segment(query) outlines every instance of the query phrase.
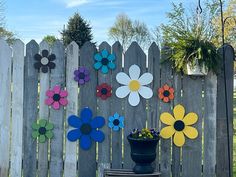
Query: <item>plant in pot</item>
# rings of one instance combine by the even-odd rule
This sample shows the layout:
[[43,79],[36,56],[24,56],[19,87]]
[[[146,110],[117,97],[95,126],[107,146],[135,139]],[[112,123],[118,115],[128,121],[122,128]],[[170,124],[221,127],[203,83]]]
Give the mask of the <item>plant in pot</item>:
[[182,5],[183,4],[175,5],[175,3],[172,12],[168,13],[169,24],[160,26],[163,34],[163,45],[170,49],[163,50],[164,57],[164,61],[171,61],[174,69],[178,72],[183,72],[188,75],[206,75],[209,70],[215,73],[218,71],[220,62],[220,57],[217,51],[217,48],[213,42],[216,35],[214,32],[214,28],[211,22],[213,18],[211,12],[208,18],[201,20],[199,14],[193,14],[189,15],[185,13],[185,10]]
[[133,171],[138,174],[146,174],[153,173],[154,171],[154,166],[153,168],[152,163],[156,158],[156,149],[159,139],[160,139],[159,132],[154,129],[143,128],[142,130],[134,129],[127,137],[128,140],[131,148],[131,157],[135,164]]

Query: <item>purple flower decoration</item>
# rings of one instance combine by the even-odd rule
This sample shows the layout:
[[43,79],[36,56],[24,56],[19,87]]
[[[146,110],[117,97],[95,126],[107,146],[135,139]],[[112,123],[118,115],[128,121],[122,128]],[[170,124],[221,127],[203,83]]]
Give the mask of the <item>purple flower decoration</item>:
[[90,79],[90,75],[89,70],[85,67],[79,67],[77,71],[76,69],[74,72],[74,76],[75,74],[74,80],[77,81],[79,85],[82,85],[86,83],[84,82],[88,82]]

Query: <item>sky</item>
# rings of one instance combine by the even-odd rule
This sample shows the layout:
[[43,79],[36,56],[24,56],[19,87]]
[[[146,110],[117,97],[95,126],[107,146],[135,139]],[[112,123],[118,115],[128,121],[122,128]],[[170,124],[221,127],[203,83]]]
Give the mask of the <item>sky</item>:
[[166,13],[172,9],[171,3],[173,2],[177,3],[182,2],[186,6],[192,6],[194,9],[198,0],[5,0],[5,5],[6,27],[7,29],[16,33],[17,37],[26,43],[33,39],[39,42],[47,35],[54,35],[60,39],[60,32],[67,23],[68,19],[76,12],[79,12],[81,16],[89,22],[92,27],[92,30],[94,38],[94,42],[100,43],[103,41],[111,41],[108,37],[108,30],[114,23],[117,15],[121,13],[125,13],[133,20],[139,20],[146,23],[150,29],[154,29],[154,27],[166,22],[167,22]]

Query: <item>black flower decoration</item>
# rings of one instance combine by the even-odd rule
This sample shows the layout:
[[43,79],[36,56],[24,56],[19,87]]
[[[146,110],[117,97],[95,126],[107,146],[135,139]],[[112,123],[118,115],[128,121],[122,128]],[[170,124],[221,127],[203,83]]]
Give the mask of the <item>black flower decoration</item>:
[[42,53],[42,55],[38,54],[35,54],[34,58],[37,62],[34,65],[35,68],[39,70],[40,70],[40,67],[43,73],[47,73],[49,69],[54,69],[56,65],[55,64],[54,62],[53,62],[56,58],[55,54],[50,54],[49,56],[49,51],[47,50],[43,50]]

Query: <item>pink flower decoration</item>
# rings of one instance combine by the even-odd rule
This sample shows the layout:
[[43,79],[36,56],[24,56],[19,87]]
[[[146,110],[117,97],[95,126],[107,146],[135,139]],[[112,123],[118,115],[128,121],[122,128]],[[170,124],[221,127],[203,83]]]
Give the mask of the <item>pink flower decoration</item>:
[[56,110],[60,109],[60,105],[65,106],[68,104],[68,100],[64,97],[67,97],[68,96],[68,92],[65,90],[61,90],[60,86],[56,85],[53,89],[54,90],[48,90],[46,93],[46,95],[49,97],[45,100],[45,104],[51,106]]

